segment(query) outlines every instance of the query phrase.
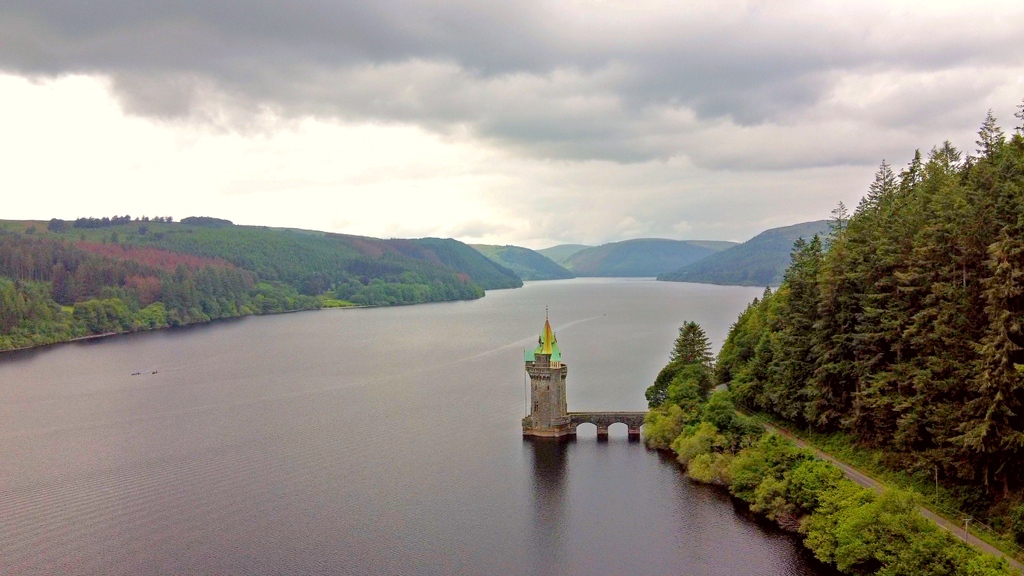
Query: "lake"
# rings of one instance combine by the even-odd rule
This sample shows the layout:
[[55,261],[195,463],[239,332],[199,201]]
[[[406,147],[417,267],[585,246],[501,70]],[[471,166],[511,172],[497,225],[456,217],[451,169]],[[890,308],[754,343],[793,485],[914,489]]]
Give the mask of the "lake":
[[334,310],[249,318],[175,330],[136,334],[0,355],[0,574],[584,574],[789,575],[834,574],[803,549],[798,539],[743,511],[720,488],[691,484],[672,460],[627,439],[625,425],[613,425],[608,442],[598,442],[593,426],[583,426],[576,442],[524,442],[520,422],[526,406],[523,349],[535,346],[547,306],[568,370],[569,410],[644,410],[644,391],[664,364],[681,323],[694,319],[704,327],[717,350],[735,318],[762,289],[659,282],[641,279],[581,279],[528,283],[521,289],[489,292],[482,300],[389,308]]

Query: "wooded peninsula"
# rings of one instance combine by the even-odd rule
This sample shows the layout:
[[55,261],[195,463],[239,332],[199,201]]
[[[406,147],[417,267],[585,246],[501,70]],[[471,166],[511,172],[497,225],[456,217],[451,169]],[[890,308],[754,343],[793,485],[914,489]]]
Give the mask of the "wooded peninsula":
[[[674,450],[696,480],[722,483],[756,510],[801,531],[814,554],[852,574],[1004,574],[1008,567],[973,556],[916,513],[913,493],[892,492],[880,497],[841,478],[842,474],[734,413],[734,404],[779,421],[873,472],[886,475],[961,521],[966,518],[989,525],[993,543],[1014,555],[1024,539],[1024,287],[1024,126],[1007,138],[989,112],[980,130],[975,154],[966,156],[947,141],[923,158],[919,151],[899,174],[883,161],[869,190],[851,216],[842,205],[834,211],[827,236],[796,241],[782,285],[752,302],[734,324],[715,362],[700,327],[688,322],[681,330],[672,359],[647,393],[652,409],[644,432],[650,446]],[[718,384],[729,389],[710,393]]]

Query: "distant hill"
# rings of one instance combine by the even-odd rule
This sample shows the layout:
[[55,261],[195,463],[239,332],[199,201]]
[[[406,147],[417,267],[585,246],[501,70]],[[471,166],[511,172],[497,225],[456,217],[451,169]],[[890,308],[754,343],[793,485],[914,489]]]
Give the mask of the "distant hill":
[[523,280],[540,280],[567,279],[575,277],[572,273],[549,258],[533,250],[516,246],[470,245],[475,249],[495,262],[512,270]]
[[514,271],[493,261],[468,245],[453,239],[424,238],[411,241],[428,249],[445,265],[458,271],[463,272],[486,289],[516,288],[522,286],[522,281]]
[[452,239],[425,238],[421,239],[388,239],[300,230],[266,228],[253,226],[200,227],[183,224],[162,225],[148,234],[126,236],[121,240],[202,256],[220,258],[244,268],[257,272],[261,278],[291,283],[301,290],[305,282],[322,283],[325,290],[332,283],[351,283],[348,278],[372,279],[406,272],[431,269],[444,270],[461,274],[484,289],[493,289],[519,287],[523,284],[515,273],[487,259],[467,245]]
[[828,221],[822,220],[766,230],[748,241],[684,266],[677,270],[659,275],[658,280],[729,285],[760,286],[775,286],[781,283],[783,274],[790,261],[790,253],[794,242],[799,238],[810,239],[814,234],[825,235],[828,231]]
[[209,217],[190,217],[179,223],[169,217],[133,218],[127,216],[41,221],[0,221],[0,352],[97,335],[164,328],[239,316],[352,305],[389,305],[480,298],[486,289],[521,287],[523,283],[516,273],[453,238],[385,239],[311,231],[232,225],[230,221]]
[[737,242],[727,241],[701,240],[690,240],[686,242],[692,245],[709,248],[717,252],[739,245]]
[[562,244],[536,251],[558,264],[563,265],[565,260],[574,254],[582,250],[593,247],[588,245],[574,244]]
[[636,239],[621,242],[611,243],[578,251],[567,258],[562,264],[577,276],[616,277],[653,277],[682,267],[735,244],[730,242],[698,241],[685,241],[662,239]]

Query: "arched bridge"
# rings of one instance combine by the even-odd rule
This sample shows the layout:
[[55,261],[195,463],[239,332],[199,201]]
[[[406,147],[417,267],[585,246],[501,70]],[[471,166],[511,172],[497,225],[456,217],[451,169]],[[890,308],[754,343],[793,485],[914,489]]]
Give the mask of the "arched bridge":
[[535,437],[575,437],[578,425],[586,423],[595,424],[599,438],[607,438],[610,425],[617,423],[627,424],[629,439],[639,440],[646,412],[609,411],[605,412],[568,412],[567,407],[565,381],[568,371],[567,365],[563,363],[560,350],[547,317],[536,349],[524,353],[526,372],[529,377],[529,395],[530,403],[529,414],[522,419],[523,435]]
[[580,424],[590,423],[596,425],[598,438],[607,438],[610,425],[617,423],[623,423],[627,425],[629,438],[634,439],[639,439],[646,412],[633,412],[613,411],[611,412],[567,412],[573,435]]

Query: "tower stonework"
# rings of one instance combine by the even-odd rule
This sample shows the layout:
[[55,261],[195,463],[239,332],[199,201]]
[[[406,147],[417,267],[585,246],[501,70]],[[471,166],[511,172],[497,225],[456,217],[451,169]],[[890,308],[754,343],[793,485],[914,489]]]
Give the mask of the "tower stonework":
[[607,411],[568,412],[567,408],[566,391],[567,366],[563,362],[556,338],[547,317],[536,349],[525,351],[525,368],[530,380],[530,413],[522,421],[523,437],[575,438],[579,424],[592,424],[596,426],[598,439],[608,439],[610,426],[617,423],[626,424],[630,441],[639,441],[647,412]]
[[559,437],[575,435],[575,428],[572,424],[567,408],[565,380],[567,375],[567,367],[561,360],[561,353],[547,317],[536,349],[525,353],[526,371],[530,378],[530,391],[531,395],[530,414],[523,419],[523,436]]

